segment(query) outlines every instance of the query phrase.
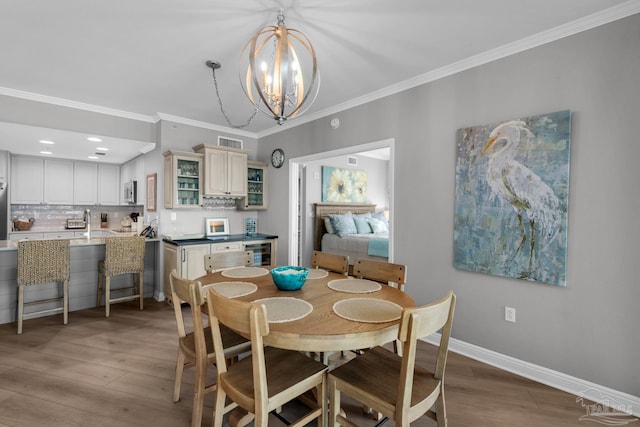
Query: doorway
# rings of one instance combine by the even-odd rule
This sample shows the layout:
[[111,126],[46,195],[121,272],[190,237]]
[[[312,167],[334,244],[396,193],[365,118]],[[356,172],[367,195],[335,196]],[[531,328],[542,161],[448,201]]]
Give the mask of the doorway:
[[288,262],[292,265],[303,265],[305,260],[301,259],[302,245],[311,240],[305,237],[306,232],[302,222],[315,220],[308,215],[310,211],[309,202],[305,200],[304,173],[305,163],[333,157],[351,155],[388,148],[389,152],[388,188],[389,194],[389,222],[390,226],[389,235],[389,261],[393,262],[394,252],[393,225],[395,208],[394,203],[394,152],[395,138],[383,140],[300,157],[289,159],[289,170],[289,240]]

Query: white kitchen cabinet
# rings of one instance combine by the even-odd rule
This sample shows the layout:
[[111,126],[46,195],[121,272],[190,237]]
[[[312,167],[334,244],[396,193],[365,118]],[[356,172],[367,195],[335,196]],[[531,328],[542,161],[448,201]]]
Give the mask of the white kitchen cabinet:
[[42,239],[43,237],[43,233],[26,233],[22,232],[24,233],[9,233],[9,240],[13,240],[32,239]]
[[70,160],[48,159],[44,159],[44,195],[43,200],[45,204],[64,205],[70,205],[74,204],[74,162]]
[[64,232],[47,232],[43,233],[43,238],[47,239],[62,238],[74,238],[76,233],[72,231],[68,232],[62,231]]
[[246,151],[224,147],[203,144],[193,147],[193,150],[204,155],[204,196],[246,197],[247,193],[247,162],[248,156]]
[[164,163],[164,206],[169,209],[176,208],[201,208],[202,184],[202,161],[203,155],[199,154],[172,150],[163,153],[165,158]]
[[44,166],[43,159],[30,157],[18,157],[14,156],[11,160],[10,200],[12,204],[42,204],[44,192]]
[[98,205],[120,205],[120,169],[118,165],[102,164],[98,164]]
[[74,204],[79,205],[96,205],[98,200],[97,194],[98,184],[98,165],[94,163],[84,162],[76,162],[75,165],[73,191],[74,189]]

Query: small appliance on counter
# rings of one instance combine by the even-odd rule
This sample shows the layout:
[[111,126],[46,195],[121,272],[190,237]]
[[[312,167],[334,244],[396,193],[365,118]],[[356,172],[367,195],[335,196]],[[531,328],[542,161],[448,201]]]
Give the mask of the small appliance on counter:
[[67,219],[66,222],[65,228],[68,229],[84,229],[86,226],[86,221],[83,219]]

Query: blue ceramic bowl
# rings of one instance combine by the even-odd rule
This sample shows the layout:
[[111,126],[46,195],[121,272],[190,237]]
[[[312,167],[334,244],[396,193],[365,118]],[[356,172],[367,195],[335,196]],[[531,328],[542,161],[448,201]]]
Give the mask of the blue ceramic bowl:
[[307,268],[295,266],[283,266],[271,269],[271,274],[277,288],[281,290],[288,291],[298,290],[302,287],[306,280],[309,272]]

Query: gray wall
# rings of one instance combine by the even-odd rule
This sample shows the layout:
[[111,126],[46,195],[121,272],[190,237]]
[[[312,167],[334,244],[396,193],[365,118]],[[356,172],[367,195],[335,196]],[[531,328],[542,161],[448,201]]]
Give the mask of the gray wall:
[[[640,231],[636,217],[640,207],[638,188],[640,148],[637,126],[640,110],[640,14],[339,113],[340,127],[333,131],[329,126],[329,117],[288,129],[259,140],[259,156],[266,158],[275,147],[282,147],[289,158],[395,137],[395,208],[394,215],[395,261],[408,264],[408,291],[420,305],[440,297],[451,288],[459,298],[452,336],[460,340],[640,397],[640,370],[636,367],[640,346],[637,329],[640,324],[640,311],[636,307],[640,298],[636,266]],[[573,110],[569,215],[567,288],[557,287],[455,270],[452,265],[455,174],[455,132],[459,128],[561,110]],[[259,222],[273,233],[287,236],[288,194],[280,189],[288,188],[288,164],[278,170],[270,169],[270,209],[259,214]],[[517,308],[517,324],[503,321],[505,305]],[[280,238],[279,257],[286,260],[287,242]]]

